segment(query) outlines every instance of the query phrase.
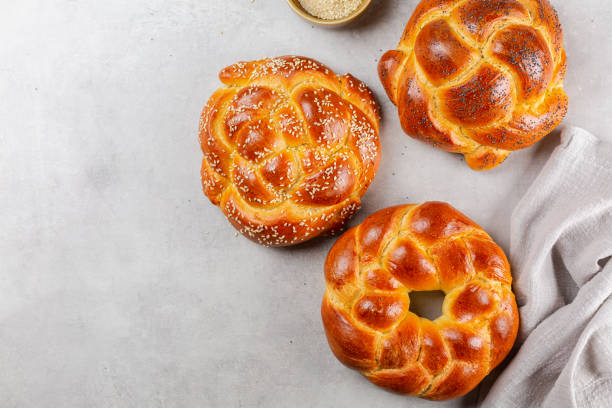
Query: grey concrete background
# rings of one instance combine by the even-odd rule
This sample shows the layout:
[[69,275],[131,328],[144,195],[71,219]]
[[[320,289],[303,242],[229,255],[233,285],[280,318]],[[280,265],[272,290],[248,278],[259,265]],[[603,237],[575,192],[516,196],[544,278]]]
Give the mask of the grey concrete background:
[[[201,155],[197,140],[198,114],[209,95],[219,84],[216,75],[220,68],[235,61],[292,53],[315,57],[340,73],[351,72],[374,88],[383,108],[383,163],[353,225],[375,210],[397,203],[445,200],[472,216],[507,249],[511,211],[559,140],[554,134],[533,148],[515,154],[501,167],[484,175],[470,171],[458,157],[428,147],[405,136],[376,76],[376,62],[384,50],[394,46],[417,1],[377,0],[361,22],[335,31],[312,27],[295,16],[283,0],[104,0],[0,0],[0,407],[392,407],[425,406],[429,403],[384,392],[339,364],[328,349],[318,314],[323,289],[322,262],[334,239],[320,239],[293,249],[266,249],[239,237],[201,192],[199,178]],[[569,63],[567,87],[572,104],[567,120],[608,138],[611,124],[612,8],[607,0],[555,1],[564,27]],[[477,397],[477,391],[462,400],[433,406],[470,406]]]

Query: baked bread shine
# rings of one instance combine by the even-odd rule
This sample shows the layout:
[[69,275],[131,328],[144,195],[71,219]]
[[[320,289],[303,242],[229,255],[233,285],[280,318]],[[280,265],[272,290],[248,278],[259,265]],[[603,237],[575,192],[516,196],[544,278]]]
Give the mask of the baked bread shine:
[[283,57],[238,63],[223,69],[219,76],[226,86],[216,91],[205,106],[201,117],[199,138],[204,157],[201,172],[203,188],[212,203],[219,206],[232,225],[250,239],[266,246],[285,246],[299,243],[339,228],[360,208],[360,199],[371,183],[377,171],[380,159],[379,120],[378,107],[371,91],[366,85],[349,74],[340,77],[324,65],[312,59],[294,56]]
[[409,21],[397,49],[386,52],[379,62],[379,76],[389,97],[397,107],[403,129],[409,135],[444,150],[463,154],[468,165],[475,170],[486,170],[496,167],[513,151],[531,146],[554,129],[566,116],[568,100],[563,88],[566,65],[562,30],[556,12],[547,0],[421,0]]
[[[429,201],[421,205],[406,205],[384,209],[371,215],[360,225],[344,233],[331,249],[325,263],[326,289],[321,310],[323,323],[329,344],[336,357],[344,364],[359,371],[375,384],[397,392],[434,400],[444,400],[463,396],[477,386],[507,355],[515,341],[519,323],[517,306],[511,287],[512,279],[509,264],[503,251],[482,228],[448,204]],[[409,310],[410,292],[441,290],[446,294],[443,305],[442,316],[433,321],[418,316]]]

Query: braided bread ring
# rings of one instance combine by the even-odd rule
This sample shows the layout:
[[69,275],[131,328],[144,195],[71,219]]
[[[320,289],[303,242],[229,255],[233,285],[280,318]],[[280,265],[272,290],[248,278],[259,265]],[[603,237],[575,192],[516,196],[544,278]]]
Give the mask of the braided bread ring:
[[380,162],[379,119],[378,107],[371,91],[366,85],[349,74],[340,77],[319,62],[303,57],[286,56],[277,58],[233,64],[220,72],[220,79],[226,86],[216,91],[205,106],[200,121],[200,143],[204,156],[201,173],[203,189],[213,204],[218,205],[234,227],[251,240],[267,246],[284,246],[296,244],[340,228],[360,207],[360,199],[373,180]]
[[389,97],[397,107],[403,129],[409,135],[443,150],[463,154],[468,165],[474,170],[487,170],[496,167],[513,151],[531,146],[553,130],[567,114],[568,98],[563,89],[566,66],[562,29],[555,11],[547,0],[421,0],[407,25],[397,49],[386,52],[379,62],[379,76]]
[[[518,331],[518,311],[511,285],[512,279],[508,262],[502,250],[483,229],[448,204],[429,201],[421,205],[406,205],[384,209],[371,215],[360,225],[343,234],[329,252],[325,265],[326,289],[321,308],[323,324],[330,347],[337,358],[346,365],[359,371],[375,384],[397,392],[434,400],[443,400],[463,396],[477,386],[487,374],[503,360],[513,346]],[[445,293],[442,316],[433,321],[419,317],[410,311],[410,292],[440,290]]]

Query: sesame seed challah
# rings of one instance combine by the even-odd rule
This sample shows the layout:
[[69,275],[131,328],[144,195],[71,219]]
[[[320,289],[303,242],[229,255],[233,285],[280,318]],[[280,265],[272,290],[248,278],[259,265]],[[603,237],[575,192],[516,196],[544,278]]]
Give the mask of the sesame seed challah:
[[205,106],[200,121],[200,143],[204,156],[201,173],[204,192],[214,204],[219,206],[232,225],[248,238],[266,246],[283,246],[296,244],[341,227],[360,207],[360,199],[373,180],[380,162],[379,119],[378,107],[372,93],[366,85],[349,74],[340,77],[324,65],[312,59],[294,56],[274,58],[234,64],[221,71],[220,79],[226,86],[216,91]]

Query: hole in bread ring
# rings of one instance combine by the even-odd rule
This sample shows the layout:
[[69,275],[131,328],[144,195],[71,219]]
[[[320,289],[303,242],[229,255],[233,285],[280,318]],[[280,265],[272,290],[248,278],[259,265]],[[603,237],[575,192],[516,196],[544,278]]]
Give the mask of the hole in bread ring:
[[439,290],[435,291],[419,291],[410,293],[410,311],[419,316],[433,321],[442,316],[442,307],[446,295],[442,291]]

